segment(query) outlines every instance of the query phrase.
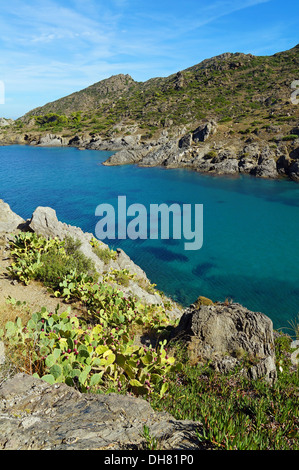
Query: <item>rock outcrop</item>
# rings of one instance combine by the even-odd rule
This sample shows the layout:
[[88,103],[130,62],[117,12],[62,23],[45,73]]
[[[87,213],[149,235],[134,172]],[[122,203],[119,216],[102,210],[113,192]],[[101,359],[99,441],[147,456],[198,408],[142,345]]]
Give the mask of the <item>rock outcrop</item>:
[[199,126],[198,128],[193,131],[192,140],[195,142],[203,142],[209,138],[210,136],[215,134],[217,130],[217,124],[216,122],[212,120]]
[[180,339],[187,344],[189,357],[192,362],[210,362],[218,371],[227,372],[242,364],[242,373],[250,378],[263,378],[272,384],[276,379],[275,352],[274,344],[273,327],[272,320],[262,313],[250,311],[239,304],[232,304],[219,303],[212,305],[195,304],[186,309],[177,327],[172,334],[172,340]]
[[160,449],[166,449],[197,450],[204,449],[196,437],[196,430],[202,431],[202,423],[190,421],[177,421],[170,414],[154,412],[149,403],[142,399],[124,395],[114,394],[101,395],[83,394],[64,384],[49,385],[44,381],[25,374],[21,373],[4,382],[0,387],[0,450],[116,450],[143,449],[147,445],[143,433],[144,426],[148,427],[152,437],[157,439]]
[[36,143],[36,145],[43,147],[44,146],[63,146],[68,144],[69,140],[60,136],[58,136],[54,134],[46,134],[45,136],[41,136],[39,140]]
[[[165,141],[153,142],[149,144],[136,143],[132,146],[122,144],[121,149],[115,149],[115,153],[105,161],[104,165],[110,166],[114,165],[135,164],[146,167],[155,166],[161,166],[169,168],[180,168],[184,167],[205,173],[229,175],[247,174],[261,178],[274,179],[283,176],[288,176],[294,180],[299,180],[299,172],[298,161],[291,158],[285,146],[281,145],[271,149],[267,142],[260,141],[256,142],[244,142],[236,140],[230,142],[220,141],[216,142],[210,139],[217,132],[217,125],[213,121],[202,125],[192,133],[188,133]],[[101,140],[101,148],[113,150],[113,142],[105,146]],[[95,144],[99,149],[99,143]],[[119,145],[121,141],[117,140]]]
[[10,119],[8,119],[1,117],[0,120],[0,127],[7,127],[11,125],[12,123],[13,125],[14,120]]
[[22,227],[25,222],[21,217],[13,212],[10,208],[10,206],[1,199],[0,200],[0,233],[9,233],[15,230],[20,227]]

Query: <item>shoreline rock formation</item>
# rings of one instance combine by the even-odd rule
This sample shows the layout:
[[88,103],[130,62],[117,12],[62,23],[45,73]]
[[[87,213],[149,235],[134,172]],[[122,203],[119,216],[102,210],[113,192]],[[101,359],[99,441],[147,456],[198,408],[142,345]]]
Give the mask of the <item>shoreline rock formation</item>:
[[260,178],[271,179],[277,179],[286,178],[294,182],[299,182],[299,137],[290,143],[280,140],[272,144],[266,140],[250,137],[244,140],[237,138],[225,138],[221,136],[215,139],[219,127],[214,120],[205,121],[192,132],[187,132],[185,128],[179,129],[171,136],[167,130],[162,131],[157,139],[143,141],[140,134],[130,135],[124,135],[120,137],[103,138],[102,136],[78,135],[71,137],[64,137],[58,134],[28,134],[12,136],[0,139],[0,145],[29,145],[41,147],[74,147],[80,150],[91,150],[110,151],[115,152],[103,164],[109,166],[113,166],[133,164],[143,167],[184,168],[193,170],[200,173],[206,173],[216,175],[238,175],[245,174]]
[[[158,291],[153,291],[149,288],[151,283],[146,274],[140,267],[135,264],[123,250],[117,249],[115,259],[111,259],[108,263],[100,259],[94,252],[90,243],[94,234],[84,232],[78,227],[71,226],[58,221],[55,210],[48,207],[37,207],[32,215],[32,217],[26,221],[14,213],[6,203],[0,199],[0,233],[10,233],[19,229],[27,231],[32,231],[47,238],[52,238],[56,237],[62,240],[66,237],[69,236],[80,241],[81,244],[80,249],[84,255],[92,260],[99,275],[99,281],[103,277],[104,273],[110,270],[120,270],[127,269],[135,277],[129,280],[128,286],[119,286],[125,294],[137,296],[141,300],[150,305],[171,305],[167,312],[170,317],[174,319],[180,317],[182,313],[182,308],[170,299],[165,296],[162,297]],[[105,243],[99,242],[103,249],[109,248]]]

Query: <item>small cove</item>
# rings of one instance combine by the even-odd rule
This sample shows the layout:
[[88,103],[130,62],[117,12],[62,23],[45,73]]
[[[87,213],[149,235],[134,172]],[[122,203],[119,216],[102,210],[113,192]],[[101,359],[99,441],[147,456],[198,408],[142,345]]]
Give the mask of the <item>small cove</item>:
[[200,295],[221,301],[231,299],[252,310],[263,312],[272,319],[276,328],[289,326],[288,322],[296,318],[299,311],[299,248],[298,244],[299,224],[299,185],[290,181],[264,180],[246,176],[232,177],[205,175],[182,169],[144,168],[133,166],[108,167],[101,164],[113,153],[87,150],[81,151],[74,148],[44,148],[25,146],[0,147],[0,197],[18,214],[26,219],[30,217],[37,206],[49,206],[56,210],[58,219],[69,224],[79,226],[85,231],[94,233],[97,220],[95,210],[98,204],[109,203],[116,207],[118,195],[127,196],[127,204],[139,203],[147,207],[154,203],[203,204],[203,247],[197,251],[184,251],[184,240],[117,240],[113,243],[105,241],[113,248],[120,247],[140,266],[144,269],[151,280],[161,290],[186,306],[193,302]]

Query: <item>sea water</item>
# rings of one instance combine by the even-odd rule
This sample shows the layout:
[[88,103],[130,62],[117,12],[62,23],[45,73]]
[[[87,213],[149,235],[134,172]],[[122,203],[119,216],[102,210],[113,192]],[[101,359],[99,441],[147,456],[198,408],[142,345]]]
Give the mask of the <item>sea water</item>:
[[103,203],[117,206],[118,196],[126,196],[127,205],[137,203],[149,208],[151,204],[203,204],[203,244],[201,249],[190,251],[184,249],[185,240],[171,239],[103,240],[112,248],[120,247],[146,272],[151,282],[175,300],[186,306],[193,302],[201,295],[216,301],[236,301],[251,310],[262,312],[271,318],[275,328],[287,327],[298,318],[299,304],[299,184],[284,180],[266,180],[244,175],[234,177],[206,175],[185,169],[143,168],[133,165],[108,167],[101,164],[113,153],[71,148],[45,148],[30,146],[0,146],[0,197],[10,205],[11,209],[25,219],[30,218],[36,206],[48,206],[55,209],[59,220],[79,227],[94,234],[98,219],[95,215],[96,206]]

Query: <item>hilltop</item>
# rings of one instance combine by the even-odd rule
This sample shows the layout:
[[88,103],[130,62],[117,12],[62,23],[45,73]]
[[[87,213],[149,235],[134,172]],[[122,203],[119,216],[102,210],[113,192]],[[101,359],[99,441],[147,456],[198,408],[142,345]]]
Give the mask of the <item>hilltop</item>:
[[30,117],[53,113],[69,115],[81,111],[82,128],[90,124],[91,130],[110,131],[114,124],[132,125],[137,123],[139,127],[170,127],[184,125],[196,127],[202,119],[214,119],[218,121],[227,118],[235,120],[258,111],[262,114],[269,114],[269,111],[294,111],[290,98],[292,81],[299,78],[299,44],[292,49],[269,56],[256,56],[240,53],[225,53],[212,58],[165,78],[153,78],[145,82],[136,82],[128,75],[117,75],[101,81],[83,90],[31,111],[22,118],[26,120]]
[[142,82],[137,82],[129,75],[120,74],[103,80],[75,93],[30,111],[9,126],[4,128],[0,134],[0,143],[27,143],[47,145],[75,145],[82,148],[126,150],[107,164],[138,163],[142,165],[187,166],[199,171],[222,173],[246,172],[257,176],[274,177],[287,175],[297,180],[299,176],[298,157],[299,114],[295,88],[299,75],[299,44],[292,49],[269,56],[256,56],[249,54],[227,52],[166,77],[158,77]]

